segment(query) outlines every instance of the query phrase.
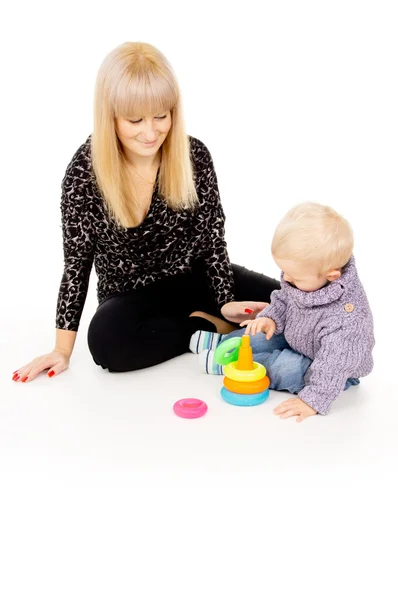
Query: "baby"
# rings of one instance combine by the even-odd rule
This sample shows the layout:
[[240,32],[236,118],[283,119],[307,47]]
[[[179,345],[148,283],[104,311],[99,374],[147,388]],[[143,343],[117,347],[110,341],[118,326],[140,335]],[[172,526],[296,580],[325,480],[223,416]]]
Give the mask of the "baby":
[[254,360],[265,366],[271,382],[271,389],[288,391],[299,395],[284,402],[273,411],[282,418],[294,416],[300,421],[317,413],[327,414],[331,405],[341,392],[351,386],[359,384],[359,378],[368,375],[373,367],[372,350],[374,346],[373,319],[366,295],[358,276],[353,255],[353,235],[349,223],[331,208],[316,203],[304,203],[290,210],[277,227],[272,242],[272,256],[282,272],[281,289],[272,293],[270,304],[252,319],[240,323],[245,329],[235,331],[226,336],[196,332],[192,338],[190,348],[194,351],[202,351],[199,357],[206,372],[223,374],[223,367],[215,364],[213,359],[214,339],[219,343],[227,338],[251,334]]

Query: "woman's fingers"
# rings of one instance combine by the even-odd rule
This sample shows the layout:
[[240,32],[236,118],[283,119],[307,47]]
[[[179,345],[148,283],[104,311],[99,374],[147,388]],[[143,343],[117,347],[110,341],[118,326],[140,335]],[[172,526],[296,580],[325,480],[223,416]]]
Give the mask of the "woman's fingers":
[[27,377],[27,381],[31,381],[36,378],[38,374],[39,374],[43,371],[49,369],[53,370],[53,366],[52,361],[44,360],[46,361],[41,361],[31,368]]
[[22,379],[26,380],[27,373],[28,373],[34,361],[32,361],[32,362],[16,370],[13,374],[12,380],[15,381],[22,381]]
[[262,310],[267,306],[270,304],[265,302],[250,301],[246,301],[241,303],[247,307],[248,308],[254,310]]
[[250,302],[244,302],[245,308],[249,309],[253,311],[250,316],[252,320],[253,319],[265,308],[270,305],[268,304],[270,303],[260,302],[252,302],[248,301]]
[[44,370],[52,367],[54,361],[47,357],[44,357],[37,359],[31,363],[21,371],[20,376],[20,381],[24,383],[28,381],[32,381],[38,374]]
[[51,378],[66,369],[68,365],[68,360],[60,352],[54,352],[40,357],[39,357],[24,367],[13,374],[13,381],[16,381],[24,383],[31,381],[37,377],[43,371],[48,370],[48,376]]
[[67,368],[68,364],[66,361],[59,361],[58,363],[54,365],[52,369],[48,371],[48,377],[51,378],[57,375],[58,375]]

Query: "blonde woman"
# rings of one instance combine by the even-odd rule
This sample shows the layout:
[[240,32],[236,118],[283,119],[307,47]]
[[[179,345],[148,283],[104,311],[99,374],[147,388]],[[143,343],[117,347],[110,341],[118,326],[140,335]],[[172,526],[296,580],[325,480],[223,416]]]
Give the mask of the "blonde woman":
[[[331,207],[315,203],[305,203],[291,209],[277,226],[272,243],[272,256],[282,272],[281,289],[272,293],[271,304],[258,314],[255,320],[241,322],[245,329],[230,333],[228,337],[253,334],[252,346],[255,360],[266,367],[271,383],[269,388],[298,394],[298,398],[290,398],[274,410],[282,419],[296,415],[298,422],[317,413],[328,414],[333,402],[344,389],[359,384],[359,379],[369,374],[373,367],[372,352],[374,345],[373,318],[366,295],[358,275],[353,254],[353,235],[349,223]],[[207,373],[222,374],[222,368],[214,362],[213,351],[208,349],[200,352],[200,362]],[[222,341],[226,336],[214,335],[212,340],[213,346]],[[207,339],[203,332],[195,332],[193,339]],[[195,351],[195,344],[191,343],[191,349]]]
[[268,300],[272,291],[280,286],[278,282],[230,263],[224,237],[224,215],[219,196],[216,175],[210,153],[202,142],[185,134],[180,93],[173,70],[164,56],[153,46],[142,43],[125,43],[111,52],[100,67],[96,83],[93,133],[77,151],[69,165],[62,183],[62,217],[65,265],[58,298],[56,321],[56,343],[53,351],[34,360],[14,373],[13,379],[24,383],[32,380],[43,370],[52,378],[68,367],[86,297],[91,269],[94,263],[98,278],[98,308],[89,326],[88,343],[95,363],[112,371],[127,371],[152,366],[188,351],[190,337],[198,329],[228,334],[245,316],[245,309],[251,309],[253,318],[266,306],[264,302],[242,302],[250,297]]

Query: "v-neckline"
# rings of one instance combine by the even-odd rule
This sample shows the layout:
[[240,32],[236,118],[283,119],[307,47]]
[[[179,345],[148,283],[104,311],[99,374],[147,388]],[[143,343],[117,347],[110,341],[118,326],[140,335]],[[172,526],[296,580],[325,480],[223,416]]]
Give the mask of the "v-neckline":
[[152,195],[150,204],[147,212],[143,220],[137,225],[132,227],[128,227],[127,230],[130,232],[136,231],[140,228],[144,226],[150,217],[151,217],[154,210],[155,204],[157,203],[158,199],[158,175],[157,177],[154,185],[154,189]]

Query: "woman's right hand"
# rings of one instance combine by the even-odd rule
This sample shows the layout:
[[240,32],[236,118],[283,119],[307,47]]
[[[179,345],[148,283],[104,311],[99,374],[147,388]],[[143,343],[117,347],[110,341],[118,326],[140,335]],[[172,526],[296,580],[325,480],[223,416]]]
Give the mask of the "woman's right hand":
[[14,372],[13,377],[13,381],[17,381],[23,383],[31,381],[40,373],[43,371],[48,370],[47,374],[50,378],[60,373],[69,367],[70,357],[66,352],[55,350],[50,353],[38,357],[26,365]]
[[[224,305],[221,309],[221,313],[225,319],[231,322],[236,323],[240,323],[244,319],[248,320],[255,319],[258,314],[266,307],[270,304],[265,302],[241,301],[233,301]],[[250,312],[250,317],[246,316]]]

